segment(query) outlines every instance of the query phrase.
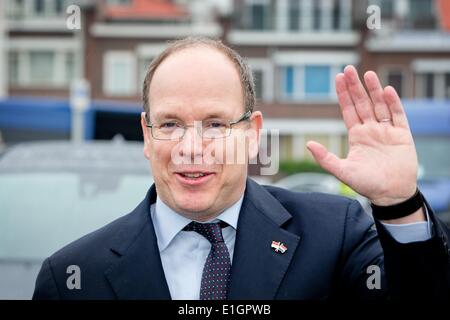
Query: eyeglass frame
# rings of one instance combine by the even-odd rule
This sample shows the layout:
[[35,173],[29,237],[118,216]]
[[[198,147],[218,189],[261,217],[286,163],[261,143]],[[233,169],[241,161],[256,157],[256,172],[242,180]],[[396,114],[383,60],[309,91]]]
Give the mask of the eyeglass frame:
[[[223,139],[229,136],[230,136],[232,128],[234,128],[232,126],[237,124],[243,121],[249,120],[251,116],[254,113],[250,110],[248,110],[238,119],[237,120],[228,122],[229,128],[229,132],[228,134],[218,138],[204,138],[202,135],[202,139],[208,139],[212,140],[217,139]],[[149,123],[148,124],[146,119],[145,122],[146,127],[150,128],[151,134],[154,139],[162,141],[173,141],[182,140],[183,138],[186,133],[188,127],[192,127],[196,125],[183,125],[183,127],[184,131],[182,136],[181,136],[177,139],[166,139],[156,138],[153,133],[153,128],[156,124]]]

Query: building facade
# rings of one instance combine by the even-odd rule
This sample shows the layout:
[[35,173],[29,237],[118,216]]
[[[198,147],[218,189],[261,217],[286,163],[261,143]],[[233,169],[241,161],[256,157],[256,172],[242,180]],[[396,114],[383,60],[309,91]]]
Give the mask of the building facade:
[[[108,0],[86,1],[46,0],[7,0],[4,21],[4,52],[7,62],[6,92],[9,97],[32,96],[68,98],[73,80],[84,78],[90,82],[92,101],[114,101],[114,105],[130,106],[132,120],[138,115],[143,78],[150,61],[167,46],[167,41],[193,35],[217,38],[231,46],[247,59],[253,70],[257,96],[257,107],[265,115],[265,129],[280,130],[280,159],[302,159],[311,157],[305,147],[306,140],[315,139],[340,156],[346,155],[346,130],[341,118],[334,87],[334,77],[348,64],[354,64],[361,73],[368,70],[376,70],[385,85],[392,84],[404,99],[450,99],[450,35],[446,28],[446,6],[438,0],[176,0]],[[81,30],[69,30],[66,25],[68,16],[67,9],[73,3],[81,8]],[[98,116],[99,128],[111,128],[110,118]],[[379,28],[370,28],[368,18],[379,18]],[[113,133],[103,134],[98,129],[92,138],[109,138]],[[119,122],[127,116],[122,113],[113,117]]]

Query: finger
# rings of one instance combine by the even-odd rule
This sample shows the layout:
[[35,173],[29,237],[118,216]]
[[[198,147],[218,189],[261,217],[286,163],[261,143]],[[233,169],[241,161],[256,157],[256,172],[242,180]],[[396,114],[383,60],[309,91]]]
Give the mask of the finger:
[[372,121],[376,121],[373,109],[372,103],[366,91],[359,78],[356,69],[350,65],[345,67],[344,72],[345,78],[350,95],[355,106],[356,111],[359,117],[363,122]]
[[409,129],[409,124],[400,99],[395,89],[391,86],[384,87],[384,98],[390,110],[392,117],[393,125],[396,126],[405,128]]
[[324,169],[329,172],[337,178],[340,179],[341,177],[341,166],[342,160],[332,153],[327,151],[327,149],[321,144],[314,141],[308,141],[306,145],[309,150],[319,165]]
[[[386,119],[392,119],[392,116],[384,98],[383,89],[377,76],[375,72],[371,71],[367,71],[364,76],[365,83],[367,88],[374,107],[374,110],[376,118],[379,121]],[[391,122],[383,122],[388,124]]]
[[335,85],[339,103],[344,121],[348,130],[356,124],[360,124],[362,123],[357,113],[354,105],[349,93],[345,79],[344,73],[339,73],[336,77]]

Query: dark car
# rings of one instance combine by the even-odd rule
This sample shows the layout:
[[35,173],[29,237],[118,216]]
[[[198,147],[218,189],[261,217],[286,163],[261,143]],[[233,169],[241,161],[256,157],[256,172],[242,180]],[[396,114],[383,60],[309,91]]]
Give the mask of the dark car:
[[63,246],[129,212],[143,199],[148,188],[153,182],[149,164],[144,157],[142,143],[120,142],[93,142],[78,144],[67,142],[36,142],[17,145],[7,150],[0,159],[0,299],[29,299],[32,295],[37,274],[44,259]]

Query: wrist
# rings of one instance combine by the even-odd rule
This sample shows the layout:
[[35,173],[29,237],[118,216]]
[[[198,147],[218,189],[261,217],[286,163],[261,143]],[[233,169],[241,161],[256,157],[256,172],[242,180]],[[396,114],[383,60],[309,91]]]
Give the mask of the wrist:
[[420,208],[420,209],[413,213],[404,217],[394,219],[384,220],[380,220],[381,222],[394,225],[397,224],[408,224],[420,222],[427,221],[425,213],[423,208]]
[[[396,203],[392,205],[379,205],[375,203],[371,203],[373,218],[380,220],[389,220],[394,221],[398,219],[402,219],[402,221],[408,220],[408,216],[414,217],[413,221],[423,221],[424,216],[422,208],[424,203],[424,198],[417,187],[415,193],[409,198],[399,203]],[[417,216],[412,216],[415,214]]]
[[369,199],[372,205],[373,204],[379,206],[391,206],[396,205],[402,203],[406,201],[415,195],[417,191],[417,185],[413,185],[415,186],[412,186],[410,191],[404,195],[395,197],[387,196],[370,199]]

